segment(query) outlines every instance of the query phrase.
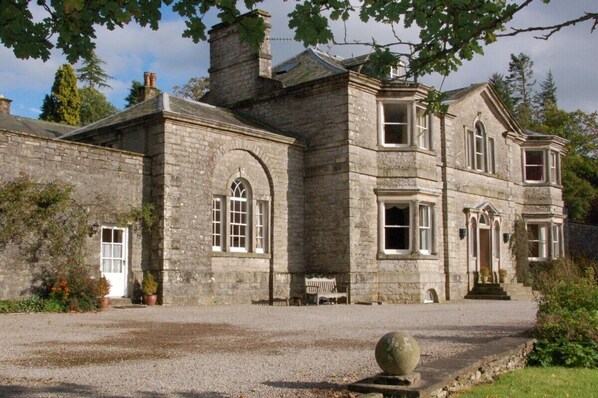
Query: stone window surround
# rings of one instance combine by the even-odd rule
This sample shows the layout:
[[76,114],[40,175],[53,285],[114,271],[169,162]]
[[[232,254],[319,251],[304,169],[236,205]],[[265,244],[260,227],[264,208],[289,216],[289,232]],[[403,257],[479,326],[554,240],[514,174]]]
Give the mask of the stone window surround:
[[[246,179],[236,176],[235,178],[231,177],[230,183],[239,179],[243,181],[249,193],[247,202],[248,206],[247,210],[249,223],[248,224],[248,233],[247,244],[248,250],[231,250],[230,239],[231,224],[230,217],[230,205],[231,195],[230,188],[227,195],[214,195],[212,200],[219,199],[221,206],[220,210],[221,218],[220,222],[221,226],[220,230],[221,234],[220,239],[221,247],[212,246],[212,256],[219,256],[241,257],[256,258],[270,258],[270,242],[269,233],[271,226],[271,200],[269,196],[263,195],[256,195],[252,193],[251,185]],[[256,247],[257,239],[256,235],[257,233],[257,210],[258,203],[264,203],[265,208],[265,212],[263,228],[263,243],[264,247],[259,249]],[[212,229],[214,221],[212,217]]]
[[[415,258],[430,259],[437,257],[437,249],[438,235],[436,226],[439,219],[437,213],[439,192],[419,188],[395,189],[374,189],[377,196],[378,212],[378,259],[411,259]],[[394,203],[408,203],[410,208],[409,248],[403,252],[387,252],[385,249],[385,215],[386,205]],[[429,206],[430,212],[430,232],[431,238],[430,247],[431,251],[420,251],[419,214],[419,205],[424,205]]]
[[[523,174],[522,179],[525,184],[534,185],[548,184],[551,185],[561,186],[561,160],[560,153],[557,151],[548,147],[526,147],[522,149],[522,168]],[[542,176],[541,180],[527,180],[527,152],[542,152]]]
[[[381,98],[377,99],[378,141],[378,147],[393,150],[418,149],[429,151],[434,150],[433,131],[433,126],[431,114],[426,116],[427,127],[426,131],[427,139],[423,139],[423,142],[427,143],[428,147],[418,145],[421,141],[418,136],[418,126],[416,117],[418,108],[425,109],[425,105],[421,103],[414,97],[400,98]],[[384,104],[388,103],[393,104],[407,104],[407,116],[408,142],[404,144],[389,143],[385,143]]]
[[[547,256],[541,257],[529,257],[529,261],[544,261],[558,258],[564,253],[563,230],[563,220],[558,218],[547,216],[525,215],[523,216],[527,230],[528,225],[536,225],[543,227],[546,235],[543,240],[544,250]],[[558,243],[558,253],[555,253],[554,243]],[[558,236],[554,236],[555,230],[558,234]]]
[[[495,137],[490,137],[483,122],[476,117],[473,130],[464,124],[464,135],[466,162],[467,168],[472,171],[482,173],[496,174]],[[476,151],[476,145],[479,139],[481,142],[481,152]],[[478,153],[481,157],[480,162],[478,162]]]

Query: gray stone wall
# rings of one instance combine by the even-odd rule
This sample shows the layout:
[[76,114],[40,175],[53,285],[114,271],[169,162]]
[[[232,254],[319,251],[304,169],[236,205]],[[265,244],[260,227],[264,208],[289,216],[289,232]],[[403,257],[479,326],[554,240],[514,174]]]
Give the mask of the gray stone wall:
[[[164,190],[163,203],[164,211],[163,264],[162,277],[164,303],[169,304],[213,304],[248,303],[252,301],[269,299],[271,284],[274,297],[288,297],[293,294],[295,274],[304,272],[303,253],[303,146],[293,144],[294,140],[281,137],[253,137],[240,133],[232,133],[213,127],[185,124],[173,120],[166,123],[164,137]],[[212,252],[211,220],[213,195],[228,195],[231,182],[238,177],[243,178],[251,187],[254,197],[271,201],[271,221],[270,250],[266,253],[255,253],[250,249],[248,253]]]
[[348,100],[346,83],[349,76],[342,75],[286,89],[284,93],[271,98],[257,101],[245,106],[241,110],[276,127],[285,131],[295,132],[306,139],[307,147],[304,154],[305,164],[304,174],[305,204],[305,269],[307,273],[345,275],[349,272],[350,240],[349,216],[350,212],[349,195],[349,168],[347,139],[348,133],[347,122]]
[[[11,181],[23,174],[35,181],[43,182],[60,181],[74,186],[73,197],[89,211],[89,223],[115,226],[114,212],[125,212],[133,208],[139,208],[148,192],[144,190],[144,182],[149,172],[143,156],[127,152],[22,134],[3,131],[0,135],[0,162],[3,166],[0,172],[1,181]],[[29,294],[32,274],[36,268],[17,259],[18,253],[12,248],[8,252],[0,253],[0,299],[25,297]],[[129,262],[129,283],[132,287],[135,276],[149,259],[149,249],[143,246],[140,231],[130,231]],[[89,237],[86,263],[100,270],[100,233]]]

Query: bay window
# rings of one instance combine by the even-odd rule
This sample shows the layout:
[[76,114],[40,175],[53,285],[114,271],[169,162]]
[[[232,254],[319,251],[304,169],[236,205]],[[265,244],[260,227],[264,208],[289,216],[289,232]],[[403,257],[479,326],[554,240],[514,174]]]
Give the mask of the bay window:
[[545,162],[544,159],[544,150],[524,150],[524,156],[525,170],[524,170],[526,182],[545,182],[544,167]]
[[430,118],[426,111],[426,106],[417,104],[415,101],[390,101],[378,102],[379,128],[379,141],[383,146],[390,147],[417,147],[428,150],[432,148],[432,144],[430,124]]

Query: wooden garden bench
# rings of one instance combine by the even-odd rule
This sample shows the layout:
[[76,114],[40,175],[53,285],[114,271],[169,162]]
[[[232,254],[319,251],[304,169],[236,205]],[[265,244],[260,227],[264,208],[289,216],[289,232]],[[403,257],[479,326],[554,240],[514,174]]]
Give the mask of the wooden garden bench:
[[[324,297],[337,303],[339,298],[344,298],[345,304],[348,304],[348,297],[346,289],[337,289],[336,278],[305,278],[305,304],[310,303],[309,298],[310,296],[315,297],[315,301],[316,305],[319,305],[320,299]],[[341,292],[340,290],[346,290]]]

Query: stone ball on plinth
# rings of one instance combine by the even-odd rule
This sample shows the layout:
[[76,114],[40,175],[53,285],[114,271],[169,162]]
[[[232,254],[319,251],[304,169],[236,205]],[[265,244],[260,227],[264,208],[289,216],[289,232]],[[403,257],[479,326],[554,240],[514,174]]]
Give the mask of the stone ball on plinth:
[[408,334],[400,331],[397,331],[388,333],[381,338],[377,344],[375,350],[375,354],[376,360],[381,369],[387,374],[400,376],[409,374],[414,370],[418,363],[420,358],[420,350],[419,346],[414,338]]

